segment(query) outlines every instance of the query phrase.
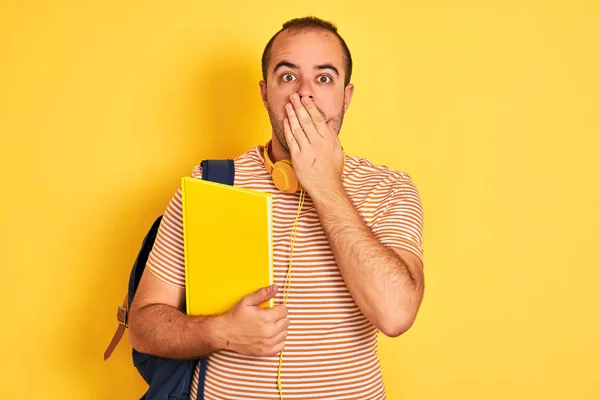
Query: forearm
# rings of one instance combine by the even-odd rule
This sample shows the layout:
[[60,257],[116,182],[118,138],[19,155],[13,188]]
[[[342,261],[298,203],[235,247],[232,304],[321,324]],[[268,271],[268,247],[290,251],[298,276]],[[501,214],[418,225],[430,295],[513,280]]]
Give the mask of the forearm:
[[396,336],[408,329],[413,322],[420,304],[423,290],[423,272],[418,266],[407,263],[391,249],[381,244],[364,222],[341,185],[312,197],[314,204],[344,280],[357,305],[376,327],[389,336]]
[[161,304],[151,304],[137,309],[132,309],[129,318],[129,336],[134,348],[141,352],[174,359],[190,359],[203,357],[222,348],[224,341],[221,336],[223,330],[219,328],[222,322],[218,316],[189,316],[173,306]]

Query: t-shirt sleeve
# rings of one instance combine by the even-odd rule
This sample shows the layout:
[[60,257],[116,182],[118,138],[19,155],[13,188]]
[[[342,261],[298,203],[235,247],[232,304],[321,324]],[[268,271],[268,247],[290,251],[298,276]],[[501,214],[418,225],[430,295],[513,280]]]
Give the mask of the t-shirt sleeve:
[[[147,266],[152,274],[161,280],[176,287],[185,288],[185,282],[184,245],[183,234],[182,197],[180,187],[170,201],[163,215],[157,234],[157,236],[147,262]],[[201,178],[202,174],[201,167],[197,165],[194,169],[191,176],[197,178]]]
[[387,200],[381,212],[374,216],[374,220],[371,227],[373,232],[380,242],[386,246],[400,248],[409,251],[417,256],[423,263],[423,250],[422,241],[424,221],[423,209],[420,196],[415,185],[409,175],[405,173],[399,173],[399,177],[393,187],[391,195],[387,197]]

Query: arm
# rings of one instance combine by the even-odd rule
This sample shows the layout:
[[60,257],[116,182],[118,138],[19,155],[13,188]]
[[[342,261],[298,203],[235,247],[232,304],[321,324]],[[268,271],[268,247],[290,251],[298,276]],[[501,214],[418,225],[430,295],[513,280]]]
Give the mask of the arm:
[[145,269],[130,309],[129,320],[129,338],[134,348],[141,352],[174,359],[202,358],[211,353],[220,350],[230,350],[243,354],[257,356],[270,356],[278,353],[283,349],[289,323],[286,307],[281,306],[265,309],[259,306],[276,295],[278,289],[275,285],[261,289],[244,297],[227,313],[214,316],[189,316],[182,311],[185,298],[185,290],[163,282]]
[[424,286],[423,267],[420,259],[405,249],[387,247],[380,242],[366,225],[348,197],[341,184],[312,198],[341,273],[348,288],[360,309],[378,329],[388,336],[397,336],[408,330],[414,321],[422,299]]
[[[156,239],[130,309],[129,320],[129,337],[132,344],[138,351],[167,358],[201,358],[215,351],[225,349],[248,355],[266,355],[275,354],[283,348],[289,322],[286,308],[282,306],[264,309],[259,306],[277,294],[277,287],[263,288],[242,298],[232,309],[222,315],[210,316],[188,316],[185,312],[185,276],[181,193],[179,190],[172,199],[161,221]],[[199,170],[196,176],[202,176]]]
[[306,96],[301,99],[293,92],[286,107],[287,117],[284,121],[285,138],[291,155],[293,166],[300,183],[312,199],[347,287],[361,310],[378,329],[388,336],[398,336],[412,325],[419,307],[423,292],[423,277],[421,261],[409,251],[384,246],[365,224],[345,192],[340,178],[343,170],[343,153],[333,120],[327,121],[310,98]]
[[141,352],[157,355],[162,357],[179,359],[190,358],[201,358],[215,351],[225,348],[226,340],[223,336],[223,316],[207,316],[189,317],[182,311],[185,299],[185,289],[170,285],[158,279],[146,269],[141,279],[133,302],[130,307],[129,322],[129,338],[134,348]]

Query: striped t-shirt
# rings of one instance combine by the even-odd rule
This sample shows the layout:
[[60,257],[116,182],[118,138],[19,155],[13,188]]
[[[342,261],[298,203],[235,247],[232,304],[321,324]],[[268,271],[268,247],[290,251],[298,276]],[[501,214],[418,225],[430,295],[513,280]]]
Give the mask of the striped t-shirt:
[[[377,353],[377,330],[362,313],[345,285],[311,199],[307,194],[298,224],[294,249],[290,291],[287,305],[290,324],[284,350],[281,377],[283,388],[283,398],[287,400],[324,399],[386,399],[386,394]],[[347,155],[342,175],[343,186],[365,222],[383,245],[406,249],[422,259],[423,212],[417,189],[408,175],[382,166],[376,166],[366,159]],[[279,399],[277,376],[279,356],[261,357],[246,356],[230,351],[218,351],[209,356],[205,385],[205,399]],[[263,157],[263,146],[258,146],[235,159],[235,185],[271,193],[273,198],[274,283],[283,289],[290,256],[290,235],[297,212],[300,193],[291,194],[278,191],[266,169]],[[161,280],[177,287],[185,287],[184,258],[181,193],[179,189],[172,199],[163,217],[155,244],[148,261],[149,270]],[[197,398],[199,370],[197,368],[192,385],[192,400]],[[275,304],[283,304],[283,290],[279,290],[275,298]],[[192,177],[201,178],[200,166],[193,170]]]

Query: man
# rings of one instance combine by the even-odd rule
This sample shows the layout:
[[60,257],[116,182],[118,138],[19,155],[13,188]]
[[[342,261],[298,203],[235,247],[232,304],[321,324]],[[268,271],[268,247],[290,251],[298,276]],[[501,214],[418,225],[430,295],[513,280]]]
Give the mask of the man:
[[[185,285],[181,201],[181,191],[176,193],[166,211],[153,249],[130,311],[130,339],[135,348],[143,352],[170,358],[209,357],[204,393],[206,399],[303,399],[384,399],[386,395],[377,354],[377,331],[395,337],[408,330],[415,318],[422,298],[424,283],[421,245],[423,217],[419,195],[409,176],[382,166],[376,166],[364,158],[345,155],[338,139],[344,114],[350,105],[354,87],[350,82],[352,59],[345,43],[331,23],[312,17],[290,20],[268,43],[263,54],[263,79],[260,83],[260,92],[273,129],[269,147],[258,146],[235,159],[235,185],[272,193],[274,214],[274,286],[249,294],[227,313],[214,316],[188,316],[184,313]],[[274,162],[290,159],[301,190],[282,191],[276,188],[270,170]],[[264,309],[258,306],[274,296],[276,307]],[[192,385],[192,398],[196,397],[199,376],[197,370]],[[283,305],[283,287],[290,284],[287,305]],[[279,356],[283,352],[280,387],[278,383]],[[201,177],[200,167],[196,167],[191,176]],[[287,281],[289,262],[293,255],[293,267]],[[294,230],[299,203],[302,207]]]

